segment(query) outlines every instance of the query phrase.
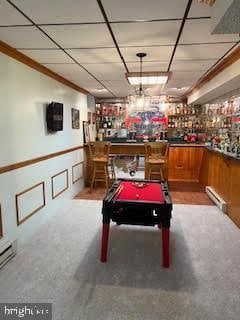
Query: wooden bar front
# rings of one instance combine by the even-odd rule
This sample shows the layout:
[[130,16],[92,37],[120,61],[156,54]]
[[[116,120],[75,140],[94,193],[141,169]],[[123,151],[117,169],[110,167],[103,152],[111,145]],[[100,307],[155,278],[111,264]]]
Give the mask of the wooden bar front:
[[[170,145],[169,151],[168,164],[168,169],[166,173],[166,176],[169,181],[191,181],[198,182],[203,154],[204,148],[202,145],[192,144],[179,144],[175,145]],[[145,154],[144,144],[137,143],[131,144],[125,143],[111,144],[110,155],[137,155],[144,156]],[[85,159],[84,163],[85,165],[84,172],[85,182],[86,186],[89,186],[92,173],[92,165],[89,156],[89,152],[87,144],[84,148],[85,152]]]
[[240,227],[240,160],[235,159],[215,151],[207,149],[205,149],[204,152],[202,164],[200,172],[199,182],[204,186],[210,186],[224,199],[227,204],[227,212],[228,216],[232,219],[237,226]]

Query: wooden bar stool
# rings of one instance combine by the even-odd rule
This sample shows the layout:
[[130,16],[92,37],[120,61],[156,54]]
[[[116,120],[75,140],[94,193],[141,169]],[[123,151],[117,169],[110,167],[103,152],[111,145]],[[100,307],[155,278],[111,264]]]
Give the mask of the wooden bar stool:
[[91,182],[90,191],[91,193],[94,186],[94,182],[99,181],[104,181],[106,186],[107,191],[109,187],[109,182],[110,176],[109,176],[111,173],[111,178],[115,178],[113,163],[112,165],[112,161],[109,156],[109,152],[111,144],[110,142],[105,142],[100,141],[96,142],[90,142],[88,143],[90,155],[90,157],[93,167],[93,172]]
[[167,168],[168,156],[169,147],[169,143],[165,142],[149,142],[144,144],[145,148],[145,178],[150,180],[154,175],[160,177],[161,180],[164,180],[164,172]]

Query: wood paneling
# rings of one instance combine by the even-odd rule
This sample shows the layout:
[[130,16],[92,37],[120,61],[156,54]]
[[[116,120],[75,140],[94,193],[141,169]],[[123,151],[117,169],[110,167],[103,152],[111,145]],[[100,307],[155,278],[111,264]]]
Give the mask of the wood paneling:
[[231,162],[231,166],[230,170],[231,174],[230,176],[231,178],[230,191],[230,195],[229,199],[230,199],[229,203],[230,203],[228,211],[228,214],[232,220],[233,220],[240,229],[240,162],[238,161],[232,160]]
[[210,150],[205,150],[200,174],[200,183],[204,186],[210,185],[227,203],[227,213],[232,220],[240,227],[240,192],[239,194],[240,186],[240,160],[235,160],[224,155]]
[[21,168],[27,166],[31,165],[35,163],[47,160],[55,157],[60,156],[64,154],[72,152],[83,148],[83,146],[78,146],[72,148],[63,150],[46,155],[31,159],[20,162],[5,166],[1,167],[0,168],[0,174],[4,173]]
[[170,147],[169,155],[168,174],[168,181],[198,181],[203,153],[203,147]]
[[[32,216],[38,211],[44,207],[46,202],[45,201],[45,187],[44,182],[41,182],[37,184],[17,194],[16,194],[15,198],[16,204],[16,210],[17,224],[18,226],[24,222]],[[42,191],[43,203],[36,208],[32,211],[30,212],[21,219],[20,214],[19,202],[19,198],[23,195],[29,192],[35,188],[40,187],[38,186],[42,186]]]
[[32,59],[12,47],[8,45],[2,41],[0,41],[0,52],[1,52],[13,58],[38,71],[71,88],[79,92],[87,94],[89,92],[88,91],[78,86],[72,82],[59,75],[51,70]]

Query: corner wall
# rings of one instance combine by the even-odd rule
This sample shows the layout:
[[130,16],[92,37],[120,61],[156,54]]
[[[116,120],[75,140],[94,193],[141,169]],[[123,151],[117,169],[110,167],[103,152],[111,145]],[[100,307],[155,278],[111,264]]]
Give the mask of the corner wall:
[[[64,85],[5,55],[0,53],[0,144],[1,148],[0,157],[0,168],[21,162],[48,155],[57,152],[77,147],[79,148],[71,152],[66,153],[14,170],[0,174],[0,201],[2,217],[3,236],[0,240],[0,252],[16,238],[20,244],[25,242],[41,224],[54,214],[64,201],[72,198],[83,186],[82,172],[83,150],[83,134],[82,121],[87,121],[87,96]],[[47,131],[45,118],[46,106],[52,101],[64,103],[64,116],[63,131],[51,134]],[[80,129],[72,129],[71,108],[80,109]],[[18,227],[17,222],[17,210],[20,221],[24,221]]]

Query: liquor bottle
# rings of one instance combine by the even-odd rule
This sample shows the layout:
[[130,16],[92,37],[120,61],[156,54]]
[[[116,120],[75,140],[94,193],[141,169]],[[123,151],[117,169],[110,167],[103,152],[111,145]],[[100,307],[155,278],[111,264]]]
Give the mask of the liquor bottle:
[[103,128],[107,128],[108,127],[108,123],[107,118],[106,116],[103,121]]
[[188,123],[188,128],[192,128],[192,120],[193,119],[189,118]]
[[188,126],[188,119],[186,118],[184,118],[184,128],[187,128]]
[[180,114],[180,109],[179,105],[177,105],[176,112],[176,114]]
[[107,123],[107,128],[112,128],[112,122],[110,118],[110,116]]

